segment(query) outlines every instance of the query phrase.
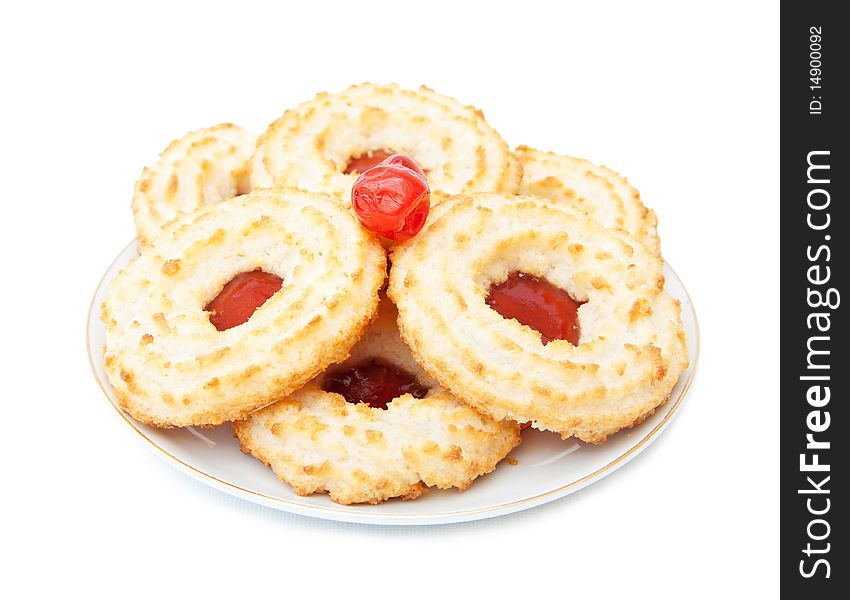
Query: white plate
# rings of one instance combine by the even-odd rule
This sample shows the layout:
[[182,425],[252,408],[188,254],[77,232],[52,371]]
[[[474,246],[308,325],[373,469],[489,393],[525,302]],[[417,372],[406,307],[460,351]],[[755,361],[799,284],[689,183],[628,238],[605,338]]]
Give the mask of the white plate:
[[563,441],[555,434],[530,430],[523,432],[523,443],[511,455],[517,462],[516,466],[503,461],[494,472],[479,479],[465,492],[434,490],[414,501],[395,500],[377,505],[342,506],[331,502],[326,495],[298,496],[259,461],[241,453],[228,424],[212,429],[158,429],[136,422],[119,408],[103,369],[101,357],[105,339],[105,330],[99,318],[99,310],[109,282],[137,253],[137,243],[133,242],[125,248],[108,269],[96,291],[89,312],[87,331],[87,346],[92,370],[106,396],[127,425],[144,439],[157,454],[184,472],[217,489],[263,505],[299,514],[340,521],[379,524],[436,524],[469,521],[502,515],[534,507],[576,492],[616,470],[644,450],[670,422],[680,407],[692,381],[698,356],[699,334],[696,315],[684,285],[669,265],[664,268],[668,292],[682,301],[682,316],[688,340],[690,365],[674,388],[669,401],[640,425],[612,436],[604,445],[596,446],[570,440]]

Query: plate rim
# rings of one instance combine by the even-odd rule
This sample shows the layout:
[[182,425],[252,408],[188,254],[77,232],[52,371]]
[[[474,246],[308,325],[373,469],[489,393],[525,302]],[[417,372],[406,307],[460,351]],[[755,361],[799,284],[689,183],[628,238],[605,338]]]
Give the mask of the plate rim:
[[419,525],[448,524],[496,517],[535,507],[569,495],[612,473],[637,456],[666,428],[677,414],[693,383],[699,362],[701,335],[698,317],[692,298],[681,277],[668,261],[663,260],[665,265],[671,270],[679,282],[693,314],[696,335],[693,364],[689,366],[689,374],[675,400],[668,399],[662,406],[667,407],[667,413],[646,435],[621,454],[593,472],[555,489],[531,496],[490,506],[447,512],[430,512],[393,515],[341,508],[314,506],[269,495],[242,487],[219,478],[192,465],[171,454],[146,435],[128,415],[112,401],[98,374],[91,349],[91,321],[95,308],[95,301],[108,275],[123,254],[137,242],[135,238],[123,247],[104,271],[92,295],[86,318],[86,351],[92,374],[106,401],[115,411],[155,452],[160,458],[195,479],[223,492],[275,509],[316,518],[355,523],[389,525]]

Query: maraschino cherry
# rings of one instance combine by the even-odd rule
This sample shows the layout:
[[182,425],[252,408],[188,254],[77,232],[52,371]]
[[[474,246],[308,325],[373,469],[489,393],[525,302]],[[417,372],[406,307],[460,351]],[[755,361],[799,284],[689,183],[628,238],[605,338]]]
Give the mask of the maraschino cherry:
[[430,190],[423,171],[414,160],[404,155],[397,154],[388,157],[375,166],[362,173],[354,183],[351,194],[353,207],[359,219],[365,228],[382,236],[398,242],[402,242],[416,235],[424,226],[430,207]]

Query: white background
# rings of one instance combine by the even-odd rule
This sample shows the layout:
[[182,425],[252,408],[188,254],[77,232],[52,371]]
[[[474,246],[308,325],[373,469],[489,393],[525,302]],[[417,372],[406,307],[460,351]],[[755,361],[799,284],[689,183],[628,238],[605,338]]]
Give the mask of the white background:
[[[423,596],[613,598],[774,597],[778,583],[778,61],[778,13],[771,3],[716,2],[700,6],[681,3],[432,2],[222,5],[35,3],[0,9],[0,128],[3,357],[2,510],[3,595],[10,598],[85,591],[87,597],[240,597]],[[108,406],[91,375],[85,352],[85,318],[91,294],[107,265],[134,235],[130,206],[133,181],[171,139],[200,126],[231,120],[258,131],[285,110],[323,90],[335,91],[364,80],[428,86],[482,108],[511,146],[522,143],[601,161],[627,175],[659,216],[663,250],[691,291],[702,326],[701,360],[693,389],[676,421],[646,453],[610,477],[566,499],[521,514],[466,525],[397,529],[328,523],[261,508],[204,487],[160,461]]]

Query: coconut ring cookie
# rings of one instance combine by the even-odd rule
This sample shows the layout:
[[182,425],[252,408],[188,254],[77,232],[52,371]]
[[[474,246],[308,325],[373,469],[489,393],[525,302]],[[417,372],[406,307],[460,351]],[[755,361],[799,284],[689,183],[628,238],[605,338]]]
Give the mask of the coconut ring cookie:
[[583,159],[536,150],[525,146],[518,146],[515,155],[522,167],[522,176],[519,193],[542,196],[551,199],[564,201],[569,205],[586,213],[604,227],[621,229],[646,245],[651,252],[660,254],[656,215],[641,202],[639,193],[625,178],[608,168]]
[[203,205],[215,203],[250,191],[248,171],[248,161],[254,149],[256,137],[236,125],[227,123],[194,131],[171,143],[162,153],[158,162],[153,166],[145,169],[136,184],[132,205],[139,240],[146,244],[157,235],[164,224],[182,214],[188,213]]
[[[243,416],[295,391],[330,364],[343,359],[374,317],[386,272],[386,255],[379,242],[362,229],[352,212],[327,196],[292,190],[255,190],[251,194],[203,207],[170,223],[110,284],[102,309],[102,319],[106,327],[105,369],[121,407],[142,422],[157,426],[214,425]],[[237,276],[258,270],[282,279],[280,289],[259,306],[245,323],[219,331],[205,308]]]
[[[638,423],[664,402],[688,362],[679,302],[665,293],[660,259],[622,232],[602,228],[583,214],[560,203],[534,197],[481,194],[457,197],[438,206],[433,217],[416,237],[394,248],[388,293],[398,306],[400,331],[420,365],[446,388],[469,405],[496,419],[507,418],[598,444],[618,430]],[[577,347],[565,339],[553,339],[545,344],[540,332],[513,319],[505,318],[487,303],[492,287],[507,281],[516,273],[539,278],[568,293],[580,306],[577,311],[580,335]]]
[[[252,414],[247,420],[234,423],[234,430],[243,450],[270,466],[280,479],[289,483],[300,496],[325,491],[337,503],[377,503],[393,497],[414,498],[428,490],[426,486],[467,488],[476,477],[491,471],[520,441],[518,424],[511,421],[496,422],[463,405],[420,369],[399,337],[395,321],[395,307],[383,299],[378,319],[345,362],[334,366],[287,398]],[[377,360],[410,375],[417,381],[414,389],[392,399],[385,410],[362,402],[354,404],[329,389],[354,368]]]
[[252,185],[265,187],[288,186],[334,194],[347,202],[356,175],[389,154],[400,153],[413,158],[425,171],[432,190],[447,193],[482,191],[516,191],[520,175],[516,160],[497,132],[487,124],[481,112],[424,87],[415,91],[403,89],[396,85],[378,85],[365,83],[336,94],[322,94],[283,115],[262,134],[251,162]]

